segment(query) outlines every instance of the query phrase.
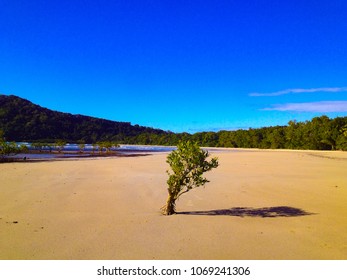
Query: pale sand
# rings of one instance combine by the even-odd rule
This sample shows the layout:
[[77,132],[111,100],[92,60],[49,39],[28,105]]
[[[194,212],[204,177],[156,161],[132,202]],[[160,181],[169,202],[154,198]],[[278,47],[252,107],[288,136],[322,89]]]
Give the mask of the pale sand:
[[[177,210],[203,215],[182,214],[171,216],[162,216],[158,210],[166,202],[166,153],[143,157],[28,163],[16,163],[0,164],[0,259],[244,259],[347,259],[347,153],[339,152],[281,151],[254,151],[213,153],[219,157],[220,167],[206,174],[210,182],[203,188],[196,189],[182,196],[177,205]],[[261,217],[278,213],[290,216]],[[236,207],[252,208],[250,212]],[[302,216],[300,210],[311,214]],[[281,206],[292,208],[273,208]],[[294,216],[296,210],[300,216]]]

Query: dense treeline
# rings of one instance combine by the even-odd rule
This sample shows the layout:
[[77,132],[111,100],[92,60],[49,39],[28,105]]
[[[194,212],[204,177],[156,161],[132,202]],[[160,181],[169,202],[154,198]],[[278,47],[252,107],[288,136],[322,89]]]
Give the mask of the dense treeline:
[[311,121],[301,122],[290,121],[288,126],[283,126],[267,127],[256,129],[229,131],[221,131],[217,133],[202,133],[197,135],[193,135],[202,145],[224,147],[274,149],[299,149],[322,150],[347,150],[347,117],[341,118],[330,119],[326,116],[313,118]]
[[191,135],[186,133],[180,134],[161,135],[145,134],[141,134],[136,137],[132,138],[134,144],[149,144],[172,145],[176,145],[179,139],[189,139],[198,142],[200,146],[217,147],[250,148],[271,149],[299,149],[322,150],[347,150],[347,117],[340,117],[331,119],[326,116],[323,116],[314,118],[310,121],[302,122],[290,121],[287,126],[264,127],[264,128],[231,131],[205,132],[198,133]]
[[54,142],[58,139],[62,139],[68,142],[83,143],[96,143],[102,141],[108,141],[120,143],[156,145],[176,145],[179,140],[192,140],[198,142],[199,146],[245,148],[280,149],[340,150],[347,150],[347,117],[339,117],[331,119],[326,116],[316,117],[309,121],[303,122],[290,121],[287,126],[279,126],[245,130],[210,132],[202,132],[193,134],[165,132],[166,131],[120,122],[116,122],[84,116],[67,114],[48,110],[18,97],[0,95],[0,130],[3,130],[7,141]]

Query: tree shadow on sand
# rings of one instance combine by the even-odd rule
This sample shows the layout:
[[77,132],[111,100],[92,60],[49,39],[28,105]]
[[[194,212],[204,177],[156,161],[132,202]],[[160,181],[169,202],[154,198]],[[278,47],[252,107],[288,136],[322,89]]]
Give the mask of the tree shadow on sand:
[[193,215],[214,216],[226,216],[249,217],[260,217],[264,218],[287,217],[294,217],[310,215],[314,213],[309,213],[301,209],[285,206],[279,206],[277,207],[256,208],[244,207],[236,207],[227,209],[223,209],[202,211],[197,211],[177,212],[177,214],[186,215]]

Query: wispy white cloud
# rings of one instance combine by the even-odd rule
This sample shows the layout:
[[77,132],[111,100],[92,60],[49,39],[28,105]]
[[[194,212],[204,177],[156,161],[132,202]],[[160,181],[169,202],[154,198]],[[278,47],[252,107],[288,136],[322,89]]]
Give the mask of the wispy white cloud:
[[275,92],[267,93],[257,93],[259,92],[250,93],[249,96],[254,96],[258,97],[267,96],[278,96],[290,94],[308,93],[321,92],[345,92],[347,91],[347,87],[332,87],[328,88],[314,88],[304,89],[300,88],[292,89],[287,89]]
[[274,105],[270,108],[265,108],[261,110],[272,111],[283,111],[306,112],[328,113],[337,112],[347,112],[347,101],[321,101],[319,102],[296,103],[289,103]]

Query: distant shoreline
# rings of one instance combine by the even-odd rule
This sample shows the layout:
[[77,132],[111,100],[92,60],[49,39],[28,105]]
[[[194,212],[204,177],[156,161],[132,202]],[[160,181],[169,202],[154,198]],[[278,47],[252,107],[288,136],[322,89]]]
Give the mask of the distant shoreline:
[[[61,152],[56,149],[49,150],[45,149],[39,150],[31,148],[30,143],[25,143],[29,148],[28,152],[5,157],[4,162],[22,162],[35,161],[33,162],[41,161],[81,159],[107,158],[110,157],[135,157],[161,153],[168,153],[174,150],[177,146],[144,145],[121,144],[119,147],[106,152],[106,151],[91,150],[90,145],[82,151],[78,150],[77,144],[67,144]],[[212,147],[203,147],[201,148],[207,150],[210,152],[228,152],[242,150],[244,149]]]
[[[105,158],[112,157],[131,157],[146,156],[154,153],[167,152],[172,151],[175,147],[152,145],[154,146],[146,145],[120,145],[120,147],[112,149],[108,151],[102,150],[93,150],[90,145],[81,151],[76,144],[69,144],[65,145],[62,151],[55,149],[50,150],[45,148],[40,150],[31,147],[31,143],[24,143],[29,148],[28,152],[7,156],[5,156],[0,162],[31,162],[59,160],[68,160]],[[16,144],[23,144],[21,141]]]
[[[67,150],[60,152],[54,150],[50,152],[45,150],[41,151],[33,150],[27,153],[22,153],[5,157],[0,162],[0,163],[19,162],[33,162],[54,161],[73,160],[110,158],[117,157],[139,157],[153,155],[153,154],[168,153],[172,151],[175,147],[174,146],[142,145],[125,145],[127,149],[120,149],[107,152],[103,151],[104,152],[97,151],[93,152],[89,151],[80,152],[73,150]],[[339,159],[339,157],[331,156],[332,154],[345,153],[345,151],[332,151],[310,150],[273,149],[243,148],[206,147],[200,147],[205,150],[206,150],[210,153],[241,152],[261,152],[265,151],[282,152],[289,152],[306,153],[311,156],[321,157],[333,159]]]
[[2,162],[35,162],[46,161],[69,160],[93,159],[103,158],[122,157],[138,157],[151,155],[148,153],[119,153],[115,152],[104,154],[97,153],[93,154],[87,153],[81,153],[79,154],[66,152],[63,153],[32,153],[18,154],[14,156],[5,157]]

